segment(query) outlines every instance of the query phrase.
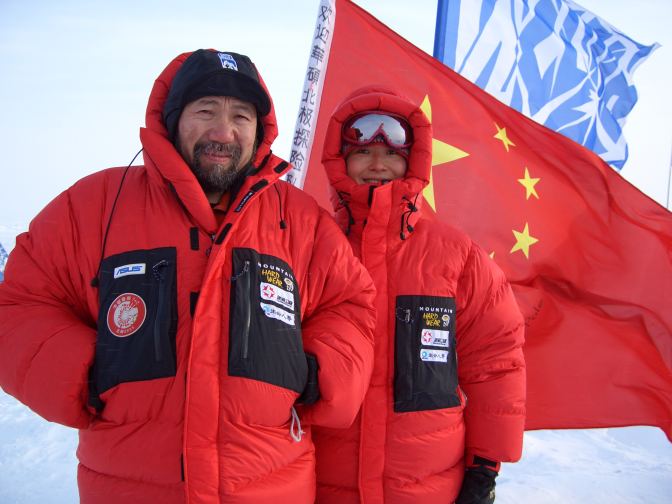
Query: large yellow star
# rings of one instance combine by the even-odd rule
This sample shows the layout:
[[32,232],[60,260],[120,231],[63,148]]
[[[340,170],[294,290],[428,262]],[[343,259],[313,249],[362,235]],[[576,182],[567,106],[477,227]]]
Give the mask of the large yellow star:
[[507,135],[506,128],[501,128],[495,123],[496,129],[497,127],[497,132],[494,136],[494,138],[498,138],[497,139],[502,141],[505,148],[508,153],[509,151],[509,146],[515,146],[515,144],[509,139]]
[[531,178],[527,167],[525,167],[524,178],[521,179],[517,179],[519,183],[525,187],[526,191],[526,199],[530,200],[529,199],[532,194],[536,199],[540,199],[536,191],[535,186],[540,180],[540,178]]
[[[469,154],[453,146],[433,138],[432,141],[432,167],[468,156]],[[430,170],[430,178],[429,183],[423,191],[423,195],[432,208],[436,210],[435,198],[433,184],[433,170]],[[428,95],[426,95],[420,107],[431,123],[432,119],[432,115],[431,104]]]
[[529,234],[529,229],[528,224],[526,221],[523,232],[519,232],[515,230],[512,231],[516,239],[516,243],[511,250],[510,253],[514,253],[516,251],[521,250],[524,254],[527,259],[529,259],[529,252],[530,246],[538,242],[539,240]]

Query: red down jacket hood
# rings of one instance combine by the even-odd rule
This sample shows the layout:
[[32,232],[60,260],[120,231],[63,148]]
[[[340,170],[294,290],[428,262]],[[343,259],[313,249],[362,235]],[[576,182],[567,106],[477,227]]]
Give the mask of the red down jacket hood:
[[[163,121],[163,110],[173,80],[182,64],[193,52],[186,52],[174,58],[156,79],[150,95],[146,112],[146,128],[159,134],[169,139],[167,130]],[[277,124],[272,99],[268,90],[261,76],[257,70],[260,83],[271,102],[271,108],[269,113],[259,118],[263,126],[264,135],[258,146],[256,154],[252,161],[254,165],[258,165],[265,156],[269,154],[272,145],[278,134]]]
[[[176,191],[180,199],[200,224],[213,233],[217,230],[217,224],[209,203],[203,195],[203,191],[195,177],[171,141],[162,117],[165,103],[173,80],[180,67],[193,52],[186,52],[173,59],[156,79],[150,94],[146,114],[146,127],[141,129],[140,133],[144,148],[143,154],[147,165],[155,165]],[[261,168],[255,174],[255,180],[264,180],[270,184],[291,168],[287,163],[278,164],[283,161],[272,153],[271,147],[278,134],[277,124],[272,99],[260,74],[257,72],[261,84],[269,98],[271,105],[269,113],[258,118],[263,128],[263,137],[258,143],[257,150],[252,161],[253,166]]]
[[408,158],[408,168],[403,178],[394,181],[400,191],[408,195],[417,195],[429,182],[432,153],[432,127],[423,111],[405,98],[384,87],[371,86],[357,90],[347,97],[344,101],[334,112],[329,123],[324,144],[322,160],[332,189],[332,204],[337,212],[342,205],[341,198],[359,200],[368,198],[369,186],[358,184],[346,174],[346,164],[341,152],[342,146],[341,134],[343,123],[350,117],[358,113],[369,111],[390,112],[406,118],[413,131],[413,141]]

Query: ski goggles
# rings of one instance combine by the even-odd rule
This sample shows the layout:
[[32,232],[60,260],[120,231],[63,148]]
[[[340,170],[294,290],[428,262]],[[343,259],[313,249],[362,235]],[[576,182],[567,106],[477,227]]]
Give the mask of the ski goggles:
[[343,126],[342,131],[342,137],[343,141],[357,146],[368,145],[381,136],[387,145],[394,149],[404,149],[410,147],[412,143],[412,129],[406,120],[402,117],[391,114],[371,111],[356,115],[346,121]]

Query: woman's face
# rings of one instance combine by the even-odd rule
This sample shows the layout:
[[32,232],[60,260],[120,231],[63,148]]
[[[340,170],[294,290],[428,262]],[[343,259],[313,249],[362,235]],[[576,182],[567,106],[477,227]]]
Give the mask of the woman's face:
[[407,161],[403,156],[383,143],[376,143],[363,146],[355,147],[348,155],[346,159],[346,170],[348,175],[359,184],[381,185],[392,180],[403,177],[407,168]]

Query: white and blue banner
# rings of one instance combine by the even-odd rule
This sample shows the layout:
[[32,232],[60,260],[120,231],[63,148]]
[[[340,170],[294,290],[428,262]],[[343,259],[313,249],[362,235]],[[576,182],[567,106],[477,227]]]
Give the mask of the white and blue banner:
[[645,46],[634,41],[595,15],[569,0],[439,0],[434,51],[435,57],[497,98],[533,119],[591,149],[616,169],[622,169],[628,154],[622,130],[627,115],[638,99],[632,80],[633,71],[658,45]]
[[0,281],[1,283],[4,279],[4,271],[6,262],[8,258],[8,255],[1,243],[0,244]]

